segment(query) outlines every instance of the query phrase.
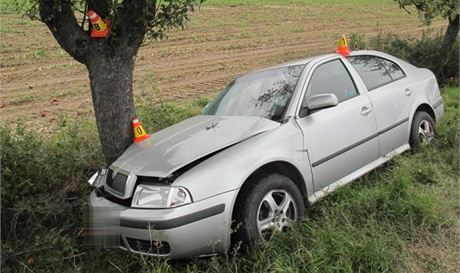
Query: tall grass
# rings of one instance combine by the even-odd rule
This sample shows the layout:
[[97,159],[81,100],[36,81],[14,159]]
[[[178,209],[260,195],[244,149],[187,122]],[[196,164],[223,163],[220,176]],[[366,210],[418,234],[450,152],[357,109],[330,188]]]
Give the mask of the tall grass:
[[[214,258],[185,261],[171,261],[133,255],[117,250],[97,250],[86,246],[80,236],[80,228],[84,226],[84,213],[86,209],[86,197],[90,191],[85,181],[95,169],[103,164],[95,127],[92,122],[66,123],[54,135],[44,136],[19,124],[15,126],[4,126],[0,128],[2,167],[1,179],[2,199],[2,272],[246,272],[447,272],[455,269],[458,251],[458,239],[456,232],[458,228],[458,149],[459,133],[458,88],[448,88],[443,93],[446,103],[446,113],[438,128],[438,137],[433,145],[406,153],[351,185],[341,189],[307,209],[307,216],[299,226],[262,244],[245,256],[219,256]],[[140,115],[147,128],[153,132],[197,113],[208,100],[199,100],[186,105],[167,103],[141,106]]]

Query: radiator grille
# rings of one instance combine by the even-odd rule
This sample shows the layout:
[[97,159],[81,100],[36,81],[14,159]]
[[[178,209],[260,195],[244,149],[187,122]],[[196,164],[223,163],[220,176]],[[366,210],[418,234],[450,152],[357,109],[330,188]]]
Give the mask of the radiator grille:
[[109,169],[107,174],[106,181],[106,185],[115,191],[122,195],[125,193],[125,189],[128,176],[124,174],[118,172],[115,177],[111,177],[113,176],[113,170]]

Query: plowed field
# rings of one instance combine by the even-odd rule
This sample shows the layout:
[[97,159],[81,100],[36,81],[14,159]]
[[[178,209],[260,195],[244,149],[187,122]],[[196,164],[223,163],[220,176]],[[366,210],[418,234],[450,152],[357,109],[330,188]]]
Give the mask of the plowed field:
[[[286,61],[334,51],[336,38],[342,33],[364,33],[368,38],[383,32],[391,32],[403,35],[419,35],[424,28],[417,17],[400,10],[394,2],[383,1],[382,3],[359,4],[316,4],[208,6],[202,7],[192,14],[188,29],[169,31],[169,39],[157,42],[147,42],[141,49],[136,62],[134,87],[137,98],[146,94],[156,98],[179,101],[205,96],[211,96],[237,75],[256,69]],[[0,122],[21,118],[35,127],[47,128],[56,124],[60,115],[74,118],[89,117],[93,114],[86,68],[68,56],[59,46],[42,23],[11,14],[2,14],[1,18],[0,95]],[[434,22],[431,27],[440,30],[444,27],[443,22]]]

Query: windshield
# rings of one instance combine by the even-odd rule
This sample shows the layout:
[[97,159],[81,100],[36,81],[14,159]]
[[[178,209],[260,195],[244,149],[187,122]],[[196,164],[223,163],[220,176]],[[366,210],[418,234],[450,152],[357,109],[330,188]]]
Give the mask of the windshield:
[[202,114],[207,115],[238,116],[257,116],[266,118],[277,121],[281,119],[292,96],[305,65],[296,65],[285,67],[272,69],[256,73],[241,77],[233,81],[218,94],[216,98],[207,105],[203,110]]

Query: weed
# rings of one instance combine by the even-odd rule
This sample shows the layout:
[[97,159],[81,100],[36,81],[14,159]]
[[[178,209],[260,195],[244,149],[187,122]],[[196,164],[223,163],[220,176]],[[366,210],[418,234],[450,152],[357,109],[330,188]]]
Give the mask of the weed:
[[20,105],[28,103],[33,101],[37,98],[31,95],[23,95],[9,102],[9,104],[14,105]]
[[366,49],[366,45],[365,36],[364,34],[355,33],[351,33],[349,39],[349,46],[351,50],[362,50]]
[[48,51],[46,49],[42,48],[39,48],[35,49],[34,53],[34,57],[37,58],[46,57],[48,55]]

